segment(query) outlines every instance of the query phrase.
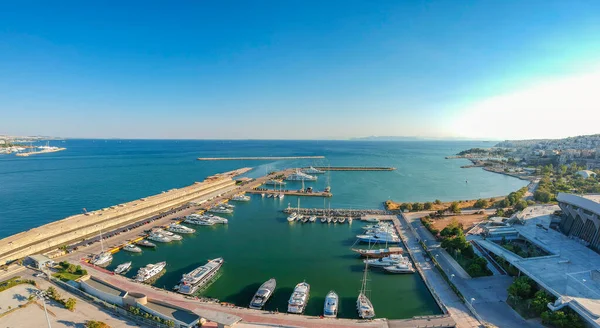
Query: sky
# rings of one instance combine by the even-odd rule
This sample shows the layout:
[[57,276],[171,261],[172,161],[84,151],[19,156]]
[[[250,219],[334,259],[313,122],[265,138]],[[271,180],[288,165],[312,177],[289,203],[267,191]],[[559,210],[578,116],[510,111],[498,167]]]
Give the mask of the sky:
[[600,132],[600,1],[507,0],[489,1],[294,1],[59,1],[24,1],[0,1],[0,134],[100,138],[263,139],[341,139],[371,135],[498,139],[555,138]]

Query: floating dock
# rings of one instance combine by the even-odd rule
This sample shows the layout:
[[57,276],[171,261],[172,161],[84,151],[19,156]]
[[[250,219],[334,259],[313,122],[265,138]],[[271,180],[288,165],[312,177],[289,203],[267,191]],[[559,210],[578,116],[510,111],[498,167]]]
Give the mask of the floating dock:
[[230,160],[279,160],[302,159],[323,159],[326,157],[324,156],[294,156],[290,157],[203,157],[197,158],[197,160],[204,161],[209,161]]
[[311,208],[302,208],[298,209],[293,207],[289,207],[285,209],[284,208],[283,212],[289,214],[293,212],[303,215],[325,216],[346,217],[361,217],[367,215],[392,215],[392,213],[386,210],[372,209],[333,209]]
[[324,171],[392,171],[397,169],[394,167],[313,167],[316,169]]
[[332,197],[332,193],[330,192],[317,192],[319,191],[311,192],[289,191],[280,191],[274,190],[268,189],[270,190],[251,190],[247,191],[247,193],[252,194],[262,194],[264,193],[266,195],[273,194],[277,195],[280,194],[296,196],[320,197]]

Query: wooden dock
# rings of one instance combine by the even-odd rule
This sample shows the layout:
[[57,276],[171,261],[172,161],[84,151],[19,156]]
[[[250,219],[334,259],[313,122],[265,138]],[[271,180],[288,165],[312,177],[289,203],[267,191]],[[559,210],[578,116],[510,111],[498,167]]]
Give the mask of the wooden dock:
[[204,161],[209,161],[230,160],[279,160],[302,159],[323,159],[326,157],[324,156],[293,156],[289,157],[203,157],[197,158],[197,160]]
[[247,191],[247,193],[252,194],[263,194],[267,195],[272,194],[279,194],[283,193],[285,195],[297,196],[320,197],[332,197],[332,193],[328,192],[317,192],[319,191],[311,192],[289,191],[282,191],[272,190],[268,189],[270,190],[251,190]]
[[289,214],[290,213],[295,212],[302,215],[329,216],[342,217],[361,217],[367,215],[389,215],[392,213],[385,210],[373,209],[333,209],[311,208],[302,208],[298,209],[294,207],[288,207],[282,211]]
[[397,169],[394,167],[316,167],[314,168],[319,170],[326,171],[392,171]]

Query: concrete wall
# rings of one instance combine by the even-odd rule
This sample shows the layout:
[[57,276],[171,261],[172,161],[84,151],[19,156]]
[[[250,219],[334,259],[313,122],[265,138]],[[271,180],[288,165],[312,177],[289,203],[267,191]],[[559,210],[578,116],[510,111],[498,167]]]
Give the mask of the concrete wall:
[[[164,320],[170,320],[174,321],[175,325],[177,328],[181,327],[183,328],[192,327],[193,325],[189,326],[185,323],[178,320],[170,316],[168,316],[151,308],[147,306],[147,303],[141,304],[143,303],[138,303],[137,305],[140,309],[153,315],[155,315],[159,317]],[[189,310],[175,306],[171,304],[169,304],[155,300],[151,301],[166,306],[179,309],[182,311],[190,312]],[[200,318],[201,317],[198,317],[198,322]]]
[[187,203],[192,200],[220,190],[235,187],[235,182],[230,178],[223,178],[208,182],[198,183],[179,189],[175,189],[153,196],[85,214],[77,215],[17,234],[0,240],[0,264],[57,247],[80,240],[87,236],[97,234],[101,231],[107,231],[158,213]]
[[94,296],[109,303],[123,307],[123,297],[121,296],[112,294],[98,289],[87,283],[92,278],[88,278],[84,278],[80,279],[79,283],[82,290],[83,290],[89,294]]
[[600,204],[593,202],[592,201],[575,195],[564,194],[560,193],[557,198],[560,207],[563,212],[564,216],[559,225],[561,231],[566,235],[576,237],[588,243],[591,249],[600,252]]

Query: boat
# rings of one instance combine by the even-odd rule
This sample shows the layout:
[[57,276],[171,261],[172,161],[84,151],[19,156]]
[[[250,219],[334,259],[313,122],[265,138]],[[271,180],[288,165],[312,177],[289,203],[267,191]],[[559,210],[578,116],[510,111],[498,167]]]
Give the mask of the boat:
[[135,253],[141,253],[142,251],[143,250],[139,247],[132,244],[128,244],[121,248],[125,251],[127,251]]
[[[187,216],[184,222],[190,224],[198,225],[211,226],[218,222],[214,220],[209,218],[215,217],[216,219],[216,216],[208,215],[204,215],[192,214],[188,216]],[[221,220],[223,218],[217,217]]]
[[228,219],[218,216],[211,214],[207,214],[202,216],[199,218],[213,222],[217,224],[228,224]]
[[261,197],[265,197],[265,193],[261,193]]
[[386,267],[382,268],[387,272],[394,273],[412,273],[416,272],[412,264],[408,261],[401,263],[391,266]]
[[309,222],[311,222],[311,223],[316,221],[316,216],[312,216],[309,218]]
[[166,262],[163,262],[165,261],[154,264],[149,264],[139,269],[135,278],[136,281],[140,282],[144,282],[149,280],[160,273],[166,266]]
[[208,283],[217,273],[221,267],[224,262],[223,258],[217,258],[215,259],[209,260],[206,264],[201,266],[186,274],[184,274],[178,286],[175,288],[179,293],[189,295],[193,294],[200,288]]
[[386,232],[380,232],[373,235],[357,235],[357,239],[362,242],[367,243],[384,243],[397,244],[401,242],[401,239],[396,235],[392,233]]
[[290,222],[291,222],[295,221],[298,217],[297,213],[295,212],[291,213],[287,218],[287,221]]
[[374,225],[366,225],[362,227],[364,231],[365,230],[382,229],[388,228],[392,227],[392,224],[382,222]]
[[270,194],[272,193],[268,194],[267,198],[273,198],[274,196],[274,194]]
[[363,233],[366,235],[374,235],[378,233],[388,233],[395,234],[395,229],[391,227],[389,228],[383,228],[377,229],[367,230]]
[[338,223],[338,219],[337,218],[333,218],[332,221],[334,223]]
[[331,223],[332,222],[332,218],[331,217],[327,217],[327,223]]
[[130,262],[126,262],[118,265],[116,269],[115,268],[114,273],[118,274],[122,274],[126,272],[131,268],[132,264],[131,260]]
[[388,247],[390,248],[370,249],[353,249],[351,250],[359,254],[363,257],[374,258],[380,258],[388,256],[394,254],[402,254],[404,250],[400,247]]
[[249,196],[240,194],[241,195],[236,195],[230,200],[235,201],[240,201],[245,202],[250,201],[250,197]]
[[146,247],[152,248],[156,247],[156,244],[152,243],[145,239],[139,240],[141,241],[136,242],[136,245]]
[[166,229],[170,232],[180,233],[185,234],[191,234],[195,232],[196,230],[179,224],[173,223],[169,225],[170,226]]
[[179,235],[172,233],[172,232],[161,229],[157,229],[156,231],[164,235],[170,239],[173,240],[178,240],[176,241],[182,240],[182,237]]
[[212,213],[229,214],[233,213],[233,210],[231,209],[226,208],[221,206],[217,207],[215,207],[208,209],[208,212]]
[[332,289],[326,296],[324,304],[323,316],[326,317],[333,318],[337,317],[339,302],[339,298],[337,294]]
[[352,224],[353,219],[351,218],[353,217],[348,217],[348,219],[347,219],[349,224]]
[[322,217],[320,220],[321,223],[326,223],[327,222],[327,218],[326,217]]
[[358,296],[356,305],[359,317],[363,319],[370,319],[375,317],[375,313],[374,308],[370,300],[366,295],[367,291],[367,280],[368,264],[365,264],[364,276],[363,276],[361,288]]
[[311,166],[312,167],[306,168],[308,169],[303,169],[302,172],[308,174],[324,174],[325,172],[325,171],[317,169]]
[[365,221],[375,223],[379,223],[380,220],[377,218],[372,217],[370,218],[365,219]]
[[228,203],[223,203],[219,206],[224,207],[230,209],[234,209],[235,207],[236,206]]
[[363,260],[364,263],[368,263],[370,266],[377,267],[384,267],[391,266],[405,262],[409,261],[400,254],[393,254],[388,256],[380,258],[374,259],[367,259]]
[[308,217],[302,217],[301,221],[304,223],[307,223],[309,219]]
[[95,265],[98,266],[102,266],[100,267],[106,266],[111,262],[113,258],[111,253],[109,252],[102,252],[94,256],[90,262]]
[[272,179],[265,182],[265,185],[273,185],[278,186],[285,185],[285,182],[280,180]]
[[150,233],[147,238],[150,240],[158,242],[167,243],[172,241],[170,238],[158,232],[154,231]]
[[310,285],[305,282],[297,284],[288,302],[288,312],[298,314],[302,314],[304,311],[309,298],[310,289]]
[[346,219],[342,217],[343,218],[339,218],[338,221],[340,223],[345,223]]
[[317,177],[310,175],[309,175],[298,170],[296,170],[296,172],[286,177],[286,180],[289,181],[316,181],[317,179]]
[[254,295],[250,303],[249,307],[253,309],[261,309],[272,295],[276,287],[276,280],[273,278],[271,278],[260,286],[260,287]]

